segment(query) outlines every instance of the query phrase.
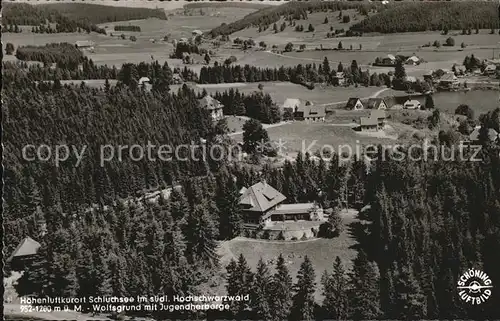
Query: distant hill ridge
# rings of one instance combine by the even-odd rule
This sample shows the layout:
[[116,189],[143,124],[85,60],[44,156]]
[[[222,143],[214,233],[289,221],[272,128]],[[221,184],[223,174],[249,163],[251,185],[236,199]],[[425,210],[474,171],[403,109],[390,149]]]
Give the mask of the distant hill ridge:
[[3,4],[3,19],[2,23],[8,24],[27,25],[35,26],[46,23],[46,21],[55,22],[62,19],[74,21],[76,23],[85,23],[96,24],[120,21],[143,19],[154,17],[162,19],[166,19],[165,10],[159,9],[108,6],[99,4],[77,3],[54,3],[31,5],[27,3],[12,3],[8,2]]
[[499,27],[498,2],[472,1],[453,1],[451,2],[422,2],[412,3],[408,2],[404,3],[392,4],[375,15],[368,17],[362,21],[353,25],[350,30],[365,32],[379,32],[384,33],[407,32],[412,32],[432,30],[443,30],[446,28],[450,30],[459,30],[471,28],[487,29]]
[[369,2],[341,2],[309,1],[291,1],[278,6],[270,6],[249,14],[243,18],[230,24],[223,24],[220,26],[211,30],[210,34],[214,37],[221,35],[228,35],[252,26],[268,26],[278,21],[283,17],[290,17],[297,20],[306,17],[309,12],[331,11],[335,11],[353,9],[359,9],[360,7],[364,7],[368,9],[380,7],[381,3]]

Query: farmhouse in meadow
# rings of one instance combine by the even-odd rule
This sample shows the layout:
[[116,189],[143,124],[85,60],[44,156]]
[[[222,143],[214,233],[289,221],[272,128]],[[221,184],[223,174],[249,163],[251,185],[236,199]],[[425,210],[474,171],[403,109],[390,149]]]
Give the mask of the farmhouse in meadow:
[[220,102],[209,95],[208,94],[198,101],[200,102],[200,106],[210,113],[210,116],[213,121],[217,121],[223,118],[224,118],[223,109],[224,106]]
[[416,56],[412,56],[407,59],[406,58],[405,64],[410,65],[416,65],[420,64],[420,59]]
[[310,104],[309,105],[305,104],[307,105],[300,105],[295,107],[294,114],[294,120],[316,121],[324,121],[325,119],[326,111],[325,106],[314,106]]
[[380,110],[374,109],[376,110],[371,110],[370,115],[369,117],[360,117],[360,123],[359,130],[362,131],[377,131],[381,129],[385,126],[386,120],[386,114],[385,110]]
[[494,75],[496,74],[497,66],[493,64],[488,64],[490,65],[487,65],[483,72],[483,74],[489,76]]
[[438,89],[443,90],[454,90],[458,88],[459,86],[459,81],[457,77],[452,73],[446,73],[439,79],[438,88]]
[[379,109],[384,110],[388,108],[388,107],[384,99],[382,98],[370,98],[367,103],[366,106],[367,109],[374,109],[378,110]]
[[349,99],[346,105],[346,109],[353,110],[360,110],[364,108],[364,107],[360,99],[358,98],[349,98]]
[[84,40],[80,41],[76,41],[75,45],[76,47],[77,48],[83,50],[94,50],[95,43],[93,41],[87,40]]
[[28,236],[22,240],[12,254],[7,260],[7,263],[9,263],[12,270],[17,271],[22,271],[33,262],[41,246],[41,244]]
[[319,221],[324,220],[323,215],[323,210],[313,203],[282,204],[287,199],[284,195],[271,186],[266,183],[266,180],[255,184],[247,188],[243,187],[240,191],[240,198],[239,203],[242,213],[244,222],[251,225],[268,227],[274,222],[299,221],[299,220],[312,221]]

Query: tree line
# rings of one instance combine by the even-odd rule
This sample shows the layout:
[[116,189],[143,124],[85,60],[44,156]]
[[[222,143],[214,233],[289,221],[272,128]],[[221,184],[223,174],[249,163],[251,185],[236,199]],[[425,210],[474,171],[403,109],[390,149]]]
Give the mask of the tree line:
[[77,69],[79,64],[84,61],[84,54],[74,46],[68,43],[51,43],[44,46],[21,46],[16,49],[16,58],[23,61],[38,61],[44,63],[50,64],[54,63],[64,69],[71,69],[69,70]]
[[263,68],[247,65],[246,66],[225,64],[221,65],[216,62],[213,66],[205,66],[200,69],[199,83],[211,84],[212,83],[251,82],[276,81],[288,81],[299,84],[325,82],[335,85],[340,85],[339,81],[337,77],[337,72],[342,73],[347,85],[360,84],[368,86],[373,85],[377,86],[384,85],[390,85],[390,79],[389,75],[382,73],[375,73],[371,75],[368,70],[362,70],[354,59],[350,66],[344,67],[341,62],[335,67],[331,66],[326,56],[323,63],[318,65],[316,63],[303,65],[299,63],[297,66],[289,67],[282,66],[278,68]]
[[237,90],[231,89],[227,91],[222,92],[217,92],[212,96],[224,105],[224,114],[229,115],[246,116],[268,124],[279,122],[281,119],[281,112],[279,106],[274,102],[269,94],[265,94],[260,91],[256,91],[248,95],[244,95]]
[[141,30],[142,29],[138,26],[132,25],[117,25],[115,26],[114,27],[114,31],[125,31],[140,32]]
[[251,13],[239,20],[228,24],[223,23],[222,25],[211,30],[210,33],[212,37],[216,37],[220,35],[228,35],[252,26],[260,26],[265,30],[271,25],[277,22],[283,17],[290,21],[293,19],[295,20],[306,19],[308,13],[331,10],[329,11],[337,11],[350,9],[354,9],[365,6],[371,8],[377,5],[373,4],[368,4],[353,2],[289,2],[281,6],[275,6],[264,8],[255,12]]
[[12,24],[36,26],[49,22],[54,23],[61,23],[65,21],[68,23],[94,25],[111,22],[145,19],[155,17],[161,19],[166,19],[165,11],[159,9],[120,7],[82,3],[56,3],[36,5],[32,5],[24,3],[6,3],[3,7],[3,19],[8,25]]
[[460,30],[472,28],[482,29],[499,28],[497,4],[490,2],[480,2],[476,3],[468,2],[453,2],[429,2],[407,3],[396,4],[381,10],[376,14],[368,17],[360,22],[353,25],[351,29],[355,31],[370,32],[392,33],[401,32],[416,32],[432,30]]

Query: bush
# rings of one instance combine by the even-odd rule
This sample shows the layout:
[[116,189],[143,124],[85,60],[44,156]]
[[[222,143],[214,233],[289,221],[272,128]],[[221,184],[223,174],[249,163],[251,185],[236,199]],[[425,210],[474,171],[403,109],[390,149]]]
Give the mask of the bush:
[[457,115],[461,115],[465,116],[469,119],[473,119],[474,117],[474,112],[469,106],[465,104],[461,104],[456,108],[455,113]]
[[14,53],[15,49],[13,44],[11,43],[7,43],[6,46],[5,51],[7,56],[8,55],[12,55]]
[[280,232],[276,239],[279,240],[285,240],[284,234],[283,231],[280,231]]
[[268,239],[270,239],[270,234],[269,230],[264,230],[262,234],[262,239],[270,240]]
[[291,241],[297,241],[298,240],[297,237],[293,237],[292,236]]
[[446,40],[446,41],[445,45],[448,46],[455,46],[455,41],[452,37],[448,37]]
[[301,240],[307,240],[308,238],[306,234],[307,233],[303,233],[303,237],[302,235]]

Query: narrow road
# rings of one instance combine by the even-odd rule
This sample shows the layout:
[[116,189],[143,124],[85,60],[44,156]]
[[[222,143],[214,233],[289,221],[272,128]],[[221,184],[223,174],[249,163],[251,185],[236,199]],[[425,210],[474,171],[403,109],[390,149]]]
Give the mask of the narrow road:
[[[370,96],[366,97],[361,97],[360,99],[364,100],[365,99],[375,98],[379,96],[382,93],[392,88],[384,88],[380,90],[379,90]],[[318,105],[319,106],[326,106],[339,104],[348,102],[346,101],[348,100],[343,100],[345,101],[341,101],[326,103]]]
[[[310,58],[302,57],[298,57],[281,54],[273,52],[269,50],[267,50],[263,52],[270,54],[285,58],[293,59],[297,60],[306,61],[323,62],[323,59]],[[368,68],[373,66],[370,65],[362,64],[358,64],[359,67]],[[333,61],[330,61],[330,65],[332,62]]]

